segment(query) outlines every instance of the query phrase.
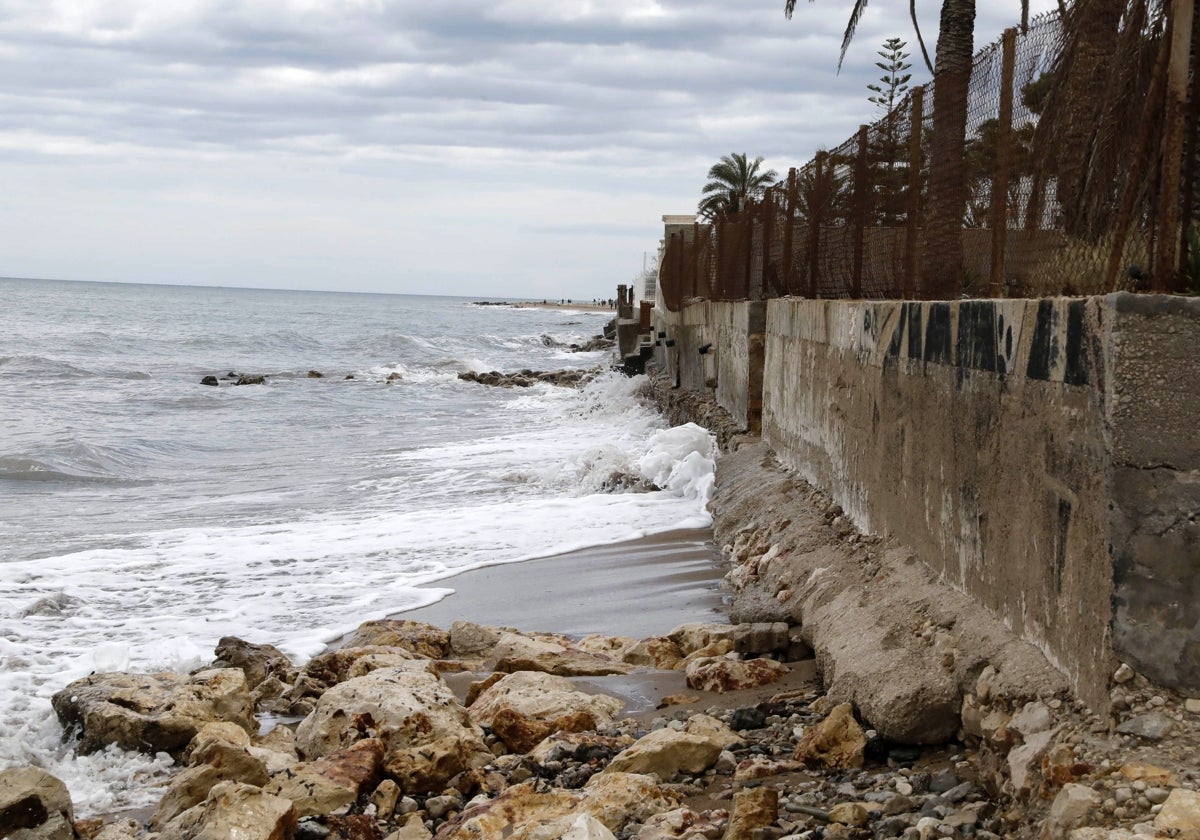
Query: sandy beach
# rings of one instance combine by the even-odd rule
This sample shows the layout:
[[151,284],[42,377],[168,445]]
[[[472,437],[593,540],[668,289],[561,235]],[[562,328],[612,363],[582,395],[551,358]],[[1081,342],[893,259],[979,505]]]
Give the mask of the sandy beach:
[[397,615],[447,628],[454,620],[468,620],[483,624],[577,635],[596,633],[642,637],[665,633],[687,621],[725,621],[721,590],[717,588],[724,570],[708,529],[675,531],[632,541],[591,548],[549,558],[482,568],[437,583],[456,591],[438,603]]

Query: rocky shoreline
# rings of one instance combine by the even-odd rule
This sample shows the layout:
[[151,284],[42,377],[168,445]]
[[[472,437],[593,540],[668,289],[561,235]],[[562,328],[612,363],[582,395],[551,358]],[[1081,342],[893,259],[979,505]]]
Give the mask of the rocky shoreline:
[[[1124,665],[1113,674],[1111,708],[1091,710],[1073,698],[1065,680],[1040,654],[937,580],[904,548],[856,531],[830,499],[781,470],[758,439],[744,437],[710,400],[682,397],[659,379],[647,391],[675,421],[701,420],[719,432],[723,448],[713,500],[714,532],[729,566],[730,624],[694,623],[645,639],[532,633],[459,621],[444,629],[408,620],[367,622],[339,646],[298,667],[273,647],[222,638],[211,665],[191,674],[97,674],[72,684],[53,698],[56,712],[83,751],[116,746],[172,754],[180,767],[153,813],[75,821],[67,789],[37,767],[0,771],[0,837],[115,840],[340,840],[520,840],[866,838],[1042,837],[1051,840],[1121,840],[1136,837],[1200,838],[1200,702],[1160,689]],[[261,717],[290,722],[260,733]]]

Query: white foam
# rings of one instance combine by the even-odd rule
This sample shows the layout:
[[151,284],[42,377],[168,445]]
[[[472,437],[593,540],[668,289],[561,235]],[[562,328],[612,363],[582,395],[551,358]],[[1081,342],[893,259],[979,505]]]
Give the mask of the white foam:
[[[48,697],[72,680],[97,670],[189,670],[210,661],[217,638],[228,634],[277,645],[300,663],[361,622],[436,601],[451,590],[423,587],[467,569],[537,558],[710,522],[705,507],[712,480],[713,442],[699,426],[664,429],[660,418],[633,399],[640,381],[606,374],[579,390],[542,385],[507,393],[488,410],[495,433],[374,456],[390,475],[366,477],[354,489],[355,504],[318,513],[229,525],[213,518],[203,527],[180,527],[123,536],[104,547],[5,562],[0,585],[0,764],[42,764],[67,782],[81,815],[152,803],[168,759],[112,751],[76,759],[61,742]],[[641,475],[664,489],[648,494],[598,492],[613,472]],[[61,614],[23,615],[35,602],[57,594],[64,605]],[[372,376],[396,369],[381,365]]]

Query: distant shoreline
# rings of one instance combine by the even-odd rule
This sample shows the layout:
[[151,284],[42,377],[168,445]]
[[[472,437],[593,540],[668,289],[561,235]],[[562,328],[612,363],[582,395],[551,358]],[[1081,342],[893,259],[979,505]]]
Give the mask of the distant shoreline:
[[571,310],[605,312],[611,312],[615,314],[616,310],[615,306],[610,306],[605,303],[598,304],[584,301],[574,302],[545,301],[541,302],[535,301],[507,301],[501,300],[497,301],[477,300],[472,303],[478,306],[504,306],[514,308],[523,308],[557,310]]

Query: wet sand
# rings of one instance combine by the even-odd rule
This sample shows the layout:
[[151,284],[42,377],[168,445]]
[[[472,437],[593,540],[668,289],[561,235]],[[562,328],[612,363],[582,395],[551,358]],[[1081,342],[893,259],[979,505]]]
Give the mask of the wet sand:
[[484,568],[438,582],[435,586],[455,589],[454,593],[436,604],[406,612],[399,616],[446,627],[457,620],[536,631],[581,635],[597,633],[641,638],[665,633],[687,621],[726,621],[725,610],[719,585],[724,570],[708,529],[674,531],[627,542],[581,550],[549,558]]

